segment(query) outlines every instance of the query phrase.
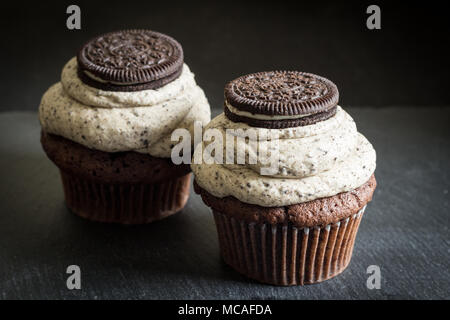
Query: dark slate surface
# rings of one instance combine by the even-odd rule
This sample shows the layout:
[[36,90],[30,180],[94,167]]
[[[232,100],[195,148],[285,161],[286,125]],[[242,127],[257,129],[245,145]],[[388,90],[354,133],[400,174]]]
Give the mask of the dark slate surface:
[[[248,280],[228,268],[220,259],[215,227],[209,210],[194,193],[183,212],[157,223],[143,226],[127,227],[87,222],[69,213],[64,204],[60,178],[56,168],[45,156],[39,144],[39,126],[36,113],[1,113],[0,119],[0,298],[43,299],[61,298],[124,299],[247,299],[258,298],[281,299],[338,299],[450,298],[449,194],[450,182],[450,132],[448,123],[450,108],[391,108],[387,109],[349,108],[360,129],[375,146],[378,156],[377,178],[379,185],[373,202],[369,205],[359,231],[352,261],[347,270],[336,278],[317,285],[301,287],[277,287],[259,284]],[[66,267],[72,264],[80,265],[82,273],[82,289],[77,291],[66,290]],[[369,265],[377,265],[381,267],[382,281],[380,290],[368,290],[366,286],[366,270]]]

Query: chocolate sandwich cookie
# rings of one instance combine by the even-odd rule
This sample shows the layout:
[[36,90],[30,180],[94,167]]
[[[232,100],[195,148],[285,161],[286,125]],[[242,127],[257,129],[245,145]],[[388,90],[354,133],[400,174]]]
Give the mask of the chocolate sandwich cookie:
[[125,30],[105,34],[92,39],[81,48],[77,55],[78,69],[78,74],[81,80],[88,85],[99,89],[111,91],[136,91],[159,88],[179,77],[183,67],[183,51],[181,45],[171,37],[160,33],[148,30]]
[[270,71],[251,74],[240,77],[228,83],[225,88],[225,100],[224,113],[231,121],[247,123],[251,126],[275,129],[310,125],[327,119],[335,115],[339,97],[338,89],[334,83],[323,77],[308,73],[293,71]]

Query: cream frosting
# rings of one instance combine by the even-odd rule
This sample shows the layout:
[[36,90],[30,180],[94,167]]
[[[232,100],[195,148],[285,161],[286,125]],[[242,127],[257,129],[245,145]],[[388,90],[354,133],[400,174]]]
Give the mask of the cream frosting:
[[196,120],[206,125],[210,118],[210,108],[203,91],[195,82],[193,74],[185,64],[180,77],[159,89],[130,92],[105,91],[91,87],[81,82],[77,74],[77,65],[76,58],[72,58],[63,69],[60,82],[50,87],[42,98],[39,110],[39,115],[42,128],[47,132],[59,135],[93,149],[107,152],[134,151],[146,153],[158,157],[170,157],[173,143],[170,139],[172,131],[179,127],[193,130],[193,124]]
[[[266,152],[275,142],[278,149],[278,156],[275,173],[268,175],[261,175],[261,168],[268,166],[259,162],[250,165],[247,157],[245,164],[221,164],[208,162],[208,154],[202,151],[209,143],[204,141],[195,151],[195,156],[202,152],[206,161],[199,164],[194,162],[191,166],[198,184],[203,188],[215,196],[220,197],[232,196],[244,202],[269,207],[296,204],[353,190],[367,182],[375,169],[376,163],[376,153],[372,146],[363,135],[357,132],[356,126],[352,118],[338,105],[336,115],[326,120],[312,125],[282,129],[253,128],[244,123],[232,122],[222,114],[212,120],[205,130],[212,128],[216,129],[224,136],[224,141],[236,136],[243,136],[243,132],[250,128],[256,131],[258,137],[270,137],[271,133],[275,138],[269,141],[264,140],[247,144],[246,155]],[[244,129],[240,132],[227,133],[227,129]],[[235,160],[238,149],[236,142],[234,148]]]

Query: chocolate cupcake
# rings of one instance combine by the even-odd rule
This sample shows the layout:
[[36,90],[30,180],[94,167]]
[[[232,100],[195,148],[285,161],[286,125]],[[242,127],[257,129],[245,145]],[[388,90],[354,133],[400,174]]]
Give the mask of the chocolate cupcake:
[[188,199],[190,182],[190,168],[186,165],[174,165],[170,159],[172,146],[171,135],[176,128],[184,128],[193,131],[194,120],[206,124],[210,119],[210,108],[202,89],[196,84],[193,74],[185,63],[181,45],[169,36],[148,30],[125,30],[99,36],[86,43],[80,50],[77,56],[69,60],[62,70],[61,81],[50,87],[43,96],[39,109],[39,117],[42,129],[41,143],[48,156],[60,169],[67,205],[71,211],[82,217],[96,221],[129,224],[140,224],[158,220],[181,210]]
[[224,112],[212,120],[204,130],[213,129],[222,135],[223,150],[211,149],[211,142],[205,141],[195,149],[194,158],[202,154],[204,162],[194,161],[191,165],[195,178],[194,187],[208,206],[212,208],[217,228],[221,253],[225,262],[240,273],[262,282],[277,285],[300,285],[317,283],[331,278],[342,272],[350,262],[357,231],[367,204],[371,199],[376,186],[375,176],[376,156],[374,149],[364,136],[358,133],[353,119],[338,105],[339,93],[334,83],[318,75],[289,71],[276,71],[245,75],[226,84]]

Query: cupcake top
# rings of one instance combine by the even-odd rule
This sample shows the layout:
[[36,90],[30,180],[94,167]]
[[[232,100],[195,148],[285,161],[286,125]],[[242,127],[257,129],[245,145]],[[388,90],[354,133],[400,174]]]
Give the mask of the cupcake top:
[[183,51],[179,43],[168,36],[148,30],[126,30],[106,34],[95,38],[84,45],[80,50],[77,56],[69,60],[63,69],[60,81],[49,88],[42,98],[39,110],[39,115],[42,129],[46,132],[61,136],[90,148],[107,152],[134,151],[148,154],[158,157],[170,157],[172,147],[171,134],[176,128],[185,128],[193,131],[193,123],[197,120],[204,124],[210,120],[210,107],[202,90],[195,82],[194,75],[183,61]]
[[[368,181],[375,169],[376,155],[372,146],[365,137],[358,133],[354,121],[338,104],[338,90],[332,82],[316,75],[298,72],[276,71],[258,73],[241,77],[226,84],[224,113],[212,120],[204,130],[215,129],[224,137],[223,150],[211,156],[204,152],[211,143],[206,141],[196,149],[195,154],[203,152],[203,162],[191,164],[198,185],[213,195],[220,198],[232,196],[243,202],[268,207],[284,206],[301,203],[356,189]],[[241,162],[236,161],[241,152]],[[238,140],[247,142],[239,145]]]

